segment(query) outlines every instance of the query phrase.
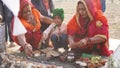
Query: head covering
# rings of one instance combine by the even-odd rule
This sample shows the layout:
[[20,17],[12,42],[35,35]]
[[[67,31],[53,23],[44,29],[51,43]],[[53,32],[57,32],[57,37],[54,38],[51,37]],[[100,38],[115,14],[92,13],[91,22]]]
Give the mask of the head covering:
[[[93,1],[91,0],[79,0],[77,4],[76,11],[77,15],[80,15],[79,12],[79,4],[82,3],[85,7],[88,15],[91,21],[92,20],[93,20],[94,15],[95,17],[95,6]],[[78,16],[78,17],[79,17],[80,16]]]
[[98,10],[98,6],[95,5],[95,1],[93,0],[79,0],[77,6],[76,11],[77,9],[76,13],[78,16],[79,17],[78,9],[78,5],[79,3],[83,3],[86,9],[88,15],[90,19],[90,20],[97,19],[101,21],[102,22],[107,22],[107,20],[105,16],[104,15],[101,10]]
[[30,5],[30,8],[34,8],[33,4],[28,0],[20,0],[20,8],[18,16],[20,17],[22,13],[23,9],[26,5]]
[[63,22],[64,18],[64,10],[61,8],[57,8],[53,10],[53,18],[56,16],[60,16],[60,17],[62,20]]

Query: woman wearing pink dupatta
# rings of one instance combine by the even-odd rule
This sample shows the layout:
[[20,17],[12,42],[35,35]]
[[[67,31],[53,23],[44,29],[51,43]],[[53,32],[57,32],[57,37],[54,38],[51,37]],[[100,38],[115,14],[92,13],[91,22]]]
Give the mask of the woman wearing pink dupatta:
[[108,41],[109,41],[108,30],[108,25],[106,17],[102,14],[102,11],[98,10],[96,5],[95,7],[94,1],[90,0],[79,0],[77,4],[76,10],[76,14],[73,17],[69,22],[67,26],[67,30],[69,43],[69,47],[74,51],[85,53],[94,54],[105,56],[109,56],[110,55],[110,51],[108,50],[109,46]]

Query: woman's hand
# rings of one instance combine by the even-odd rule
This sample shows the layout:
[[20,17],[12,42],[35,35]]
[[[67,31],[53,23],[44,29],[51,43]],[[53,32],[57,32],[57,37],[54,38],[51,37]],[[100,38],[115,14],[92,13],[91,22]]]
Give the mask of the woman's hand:
[[29,56],[32,56],[33,54],[32,46],[30,44],[26,44],[24,48],[25,54]]
[[71,48],[77,48],[76,42],[72,41],[70,41],[68,47]]
[[75,44],[78,48],[82,48],[86,46],[87,44],[87,40],[85,39],[81,39],[80,41]]
[[73,37],[69,35],[68,38],[69,43],[68,47],[71,48],[76,48],[76,47],[75,43],[73,39],[75,39]]

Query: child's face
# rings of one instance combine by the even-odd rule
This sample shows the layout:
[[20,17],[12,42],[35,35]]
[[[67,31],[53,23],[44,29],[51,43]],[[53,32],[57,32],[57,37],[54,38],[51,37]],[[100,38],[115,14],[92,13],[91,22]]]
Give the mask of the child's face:
[[55,22],[58,26],[62,24],[62,20],[60,16],[55,16],[54,19]]

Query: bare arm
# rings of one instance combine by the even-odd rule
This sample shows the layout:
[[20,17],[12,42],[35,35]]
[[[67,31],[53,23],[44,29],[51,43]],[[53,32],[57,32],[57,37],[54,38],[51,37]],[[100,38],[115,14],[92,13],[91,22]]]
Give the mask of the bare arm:
[[22,34],[17,37],[19,44],[23,47],[25,52],[28,56],[32,56],[33,52],[32,50],[32,46],[28,43],[27,44],[25,36],[26,35]]
[[105,42],[107,40],[105,38],[97,37],[91,37],[89,41],[89,38],[87,44],[96,44]]
[[76,45],[76,46],[80,47],[92,44],[97,44],[105,42],[107,40],[105,38],[97,37],[89,37],[91,38],[86,38],[82,39],[74,45]]
[[19,43],[23,48],[24,46],[27,42],[26,41],[25,35],[23,34],[19,35],[17,38]]
[[70,35],[68,35],[69,46],[68,47],[72,48],[76,48],[78,46],[76,46],[74,41],[74,37]]
[[50,18],[45,16],[41,15],[41,19],[39,19],[43,22],[50,24],[54,22],[53,19]]

